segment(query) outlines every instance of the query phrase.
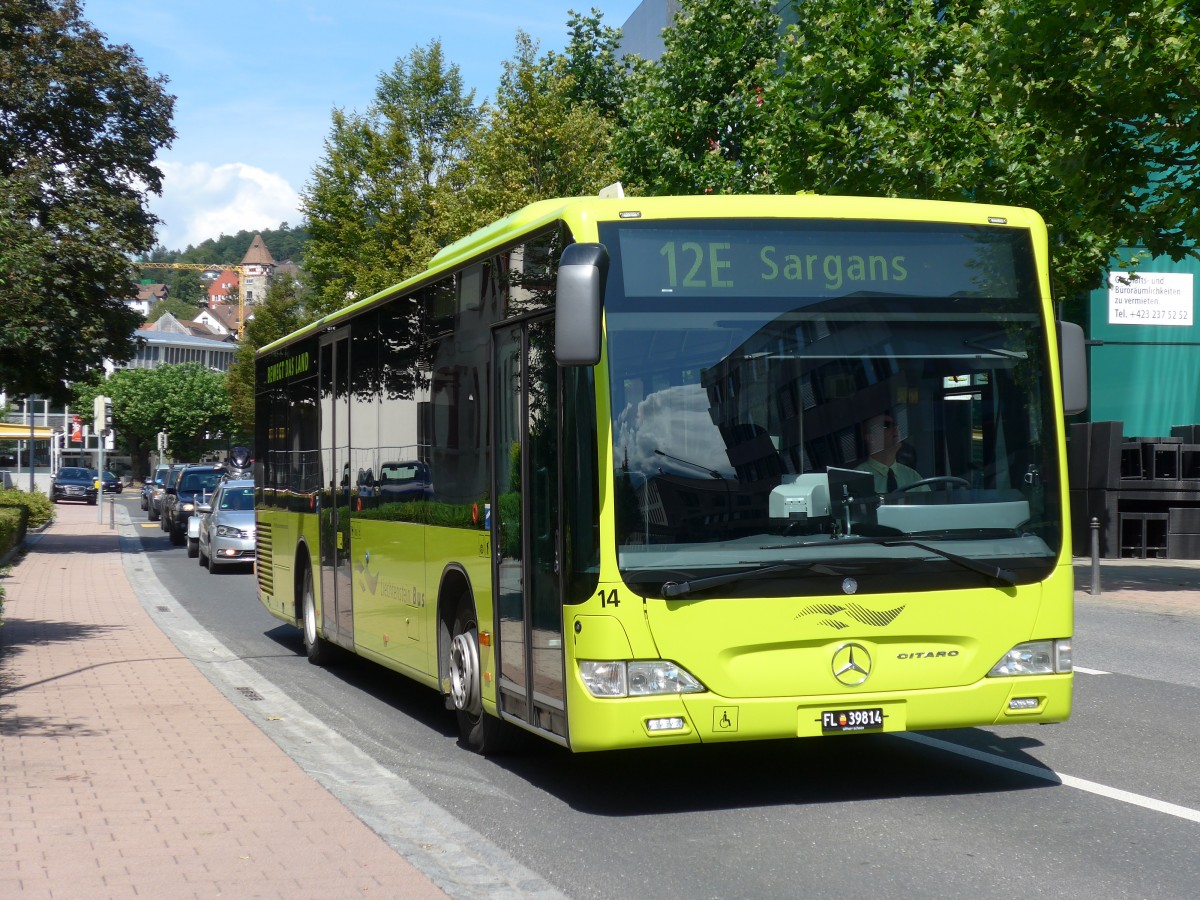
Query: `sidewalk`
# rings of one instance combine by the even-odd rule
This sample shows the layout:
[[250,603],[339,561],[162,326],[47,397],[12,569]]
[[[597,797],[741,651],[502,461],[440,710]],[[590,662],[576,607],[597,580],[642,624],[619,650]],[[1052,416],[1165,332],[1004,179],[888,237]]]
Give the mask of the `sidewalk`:
[[1200,560],[1162,559],[1100,559],[1099,594],[1092,594],[1092,563],[1090,558],[1076,557],[1073,562],[1077,603],[1118,604],[1181,614],[1200,615]]
[[156,626],[137,599],[124,570],[117,533],[98,521],[95,506],[59,505],[57,520],[5,580],[5,621],[0,636],[0,897],[321,897],[433,898],[447,895],[307,774],[253,723],[228,701]]

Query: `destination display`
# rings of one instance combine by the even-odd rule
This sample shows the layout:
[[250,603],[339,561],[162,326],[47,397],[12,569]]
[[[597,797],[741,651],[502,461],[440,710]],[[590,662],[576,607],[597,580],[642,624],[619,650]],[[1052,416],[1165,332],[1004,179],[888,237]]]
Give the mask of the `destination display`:
[[700,223],[661,225],[622,224],[618,242],[626,297],[700,296],[835,297],[858,294],[946,297],[954,296],[1012,298],[1019,295],[1018,256],[1023,254],[1030,268],[1028,234],[1019,230],[960,226],[914,229],[913,223],[904,223],[906,230],[873,221],[849,228],[845,222],[831,223],[828,230],[811,221],[798,228],[780,228],[777,223],[764,223],[762,228],[711,227]]

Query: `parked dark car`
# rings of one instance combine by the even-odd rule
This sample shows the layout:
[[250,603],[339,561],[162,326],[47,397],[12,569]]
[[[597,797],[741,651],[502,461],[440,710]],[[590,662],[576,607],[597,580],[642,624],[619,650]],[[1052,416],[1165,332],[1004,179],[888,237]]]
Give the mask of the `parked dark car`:
[[158,501],[156,504],[152,499],[152,510],[151,519],[159,518],[160,528],[164,531],[168,531],[168,521],[167,516],[168,502],[171,498],[169,491],[174,488],[183,469],[187,467],[187,464],[176,464],[171,466],[164,480],[163,488],[157,494]]
[[188,465],[179,472],[175,485],[168,484],[163,516],[165,527],[173,544],[183,545],[187,538],[187,520],[195,511],[196,503],[210,499],[224,473],[224,465]]
[[[154,472],[145,479],[141,491],[140,503],[141,509],[150,512],[152,508],[152,499],[156,490],[162,487],[167,473],[170,469],[170,465],[159,465]],[[152,520],[157,517],[152,514],[148,517]]]
[[[103,491],[106,493],[123,493],[123,484],[120,478],[110,471],[103,472]],[[97,470],[91,470],[91,475],[94,480],[97,476]]]
[[70,500],[84,502],[94,506],[97,502],[98,494],[94,472],[88,468],[78,467],[62,467],[54,477],[51,487],[51,499],[55,503],[65,500]]
[[375,494],[381,503],[432,499],[433,488],[429,466],[424,462],[409,461],[407,462],[386,462],[381,465],[378,479],[375,483]]
[[154,491],[150,495],[150,509],[146,510],[146,516],[152,522],[156,522],[166,533],[167,527],[162,520],[162,509],[163,503],[167,498],[167,486],[173,478],[179,478],[179,474],[184,468],[180,462],[174,466],[168,466],[166,471],[162,475],[162,484],[155,486]]

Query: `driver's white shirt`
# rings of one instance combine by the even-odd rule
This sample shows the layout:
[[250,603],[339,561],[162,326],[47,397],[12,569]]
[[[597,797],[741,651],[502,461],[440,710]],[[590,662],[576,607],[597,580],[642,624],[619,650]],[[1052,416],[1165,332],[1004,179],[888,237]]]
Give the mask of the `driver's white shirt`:
[[[871,457],[857,467],[861,471],[868,471],[874,475],[876,492],[880,494],[887,493],[887,484],[889,467]],[[916,470],[896,461],[890,468],[895,475],[897,487],[902,488],[922,480],[922,476]],[[929,490],[929,486],[923,486],[915,490]]]

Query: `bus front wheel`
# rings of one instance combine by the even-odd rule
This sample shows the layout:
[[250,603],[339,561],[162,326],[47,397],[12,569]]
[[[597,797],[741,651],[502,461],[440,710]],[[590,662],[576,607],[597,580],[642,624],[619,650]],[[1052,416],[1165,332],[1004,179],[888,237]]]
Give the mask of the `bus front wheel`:
[[452,633],[449,660],[450,692],[457,718],[461,740],[469,749],[484,755],[500,753],[511,748],[513,741],[513,728],[483,711],[477,615],[469,596],[465,596],[459,601]]
[[319,635],[315,605],[315,597],[311,567],[305,565],[302,588],[302,628],[305,651],[310,663],[321,666],[329,664],[333,660],[334,646]]

